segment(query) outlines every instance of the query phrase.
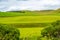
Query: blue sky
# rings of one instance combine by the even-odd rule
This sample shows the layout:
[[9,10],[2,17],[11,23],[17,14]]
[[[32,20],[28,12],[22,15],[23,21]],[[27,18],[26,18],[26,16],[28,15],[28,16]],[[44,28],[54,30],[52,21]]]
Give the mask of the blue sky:
[[60,8],[60,0],[0,0],[0,11],[6,11],[19,10],[40,10],[51,9],[55,9]]

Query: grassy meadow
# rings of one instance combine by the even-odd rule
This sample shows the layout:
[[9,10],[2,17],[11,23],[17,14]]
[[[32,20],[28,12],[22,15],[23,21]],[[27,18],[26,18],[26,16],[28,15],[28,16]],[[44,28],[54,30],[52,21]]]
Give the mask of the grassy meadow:
[[[21,39],[22,40],[22,39],[25,40],[26,36],[27,38],[30,38],[26,40],[38,40],[34,38],[39,37],[41,35],[40,33],[41,33],[41,30],[44,29],[45,27],[49,25],[48,23],[52,23],[52,22],[55,22],[56,20],[60,20],[60,15],[59,14],[60,14],[60,11],[57,10],[57,11],[56,10],[55,11],[53,10],[52,12],[50,9],[49,11],[41,11],[41,12],[40,11],[33,11],[32,13],[31,11],[23,11],[21,12],[21,11],[18,11],[18,12],[16,11],[16,12],[0,12],[0,23],[1,25],[3,24],[8,26],[13,26],[20,30],[20,38],[23,38]],[[45,24],[41,24],[41,23],[47,23],[48,25]],[[45,26],[43,27],[43,25]],[[40,23],[40,24],[39,23]],[[41,24],[41,25],[40,25]],[[30,27],[31,26],[31,27]]]

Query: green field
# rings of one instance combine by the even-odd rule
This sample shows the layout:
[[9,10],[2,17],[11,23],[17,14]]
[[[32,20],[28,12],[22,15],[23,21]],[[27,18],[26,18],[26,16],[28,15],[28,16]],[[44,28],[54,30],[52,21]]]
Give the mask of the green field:
[[58,10],[46,10],[36,11],[38,10],[34,11],[23,10],[21,11],[14,11],[4,12],[0,12],[0,17],[10,17],[23,16],[52,16],[50,15],[55,16],[60,16],[60,9],[56,9]]
[[[49,23],[53,22],[57,20],[60,20],[60,16],[20,16],[16,17],[2,17],[4,18],[0,17],[0,23],[3,24],[8,24],[21,23]],[[39,27],[28,28],[30,27],[26,28],[17,28],[20,30],[21,36],[21,37],[25,37],[28,36],[26,37],[31,36],[39,36],[40,34],[41,29],[45,28],[44,27],[40,28],[42,27],[37,28]]]
[[35,28],[17,28],[20,30],[21,34],[21,38],[24,37],[22,38],[27,37],[37,36],[41,35],[40,32],[43,28],[37,28],[39,27]]
[[20,16],[16,17],[0,17],[0,23],[10,24],[11,23],[47,23],[52,22],[58,20],[60,20],[60,16]]
[[[17,27],[20,30],[20,38],[25,38],[25,37],[34,37],[34,36],[40,36],[41,34],[40,34],[42,29],[44,29],[45,27],[42,27],[39,25],[39,27],[36,26],[36,27],[33,27],[34,25],[33,25],[35,23],[37,24],[37,23],[52,23],[52,22],[55,22],[56,20],[60,20],[60,16],[59,16],[59,13],[57,12],[56,13],[53,11],[52,13],[53,13],[53,14],[46,14],[46,13],[49,13],[49,12],[43,12],[43,14],[39,14],[39,13],[42,13],[42,12],[25,12],[25,13],[19,13],[19,12],[16,13],[16,12],[0,12],[0,24],[6,24],[6,25],[12,24],[13,25],[13,24],[17,24],[14,26],[19,25]],[[24,28],[22,26],[18,27],[21,23],[22,25],[26,25]],[[29,28],[29,25],[28,24],[30,24],[32,28]],[[28,27],[26,28],[27,25],[28,25]],[[56,15],[56,13],[58,13],[58,14]],[[26,23],[28,23],[26,24]],[[30,14],[31,13],[31,14]],[[34,14],[35,13],[35,14]],[[36,14],[37,13],[37,14]],[[45,13],[45,14],[44,14]],[[55,14],[54,14],[55,13]],[[32,39],[33,40],[33,39]]]

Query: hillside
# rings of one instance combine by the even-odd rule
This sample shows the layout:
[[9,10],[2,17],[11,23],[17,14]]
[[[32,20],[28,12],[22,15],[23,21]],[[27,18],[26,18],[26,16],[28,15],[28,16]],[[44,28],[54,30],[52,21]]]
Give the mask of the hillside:
[[60,15],[60,9],[56,9],[58,10],[46,10],[36,11],[38,10],[34,11],[30,11],[26,10],[20,11],[12,11],[4,12],[0,12],[0,17],[6,17],[19,16],[38,16],[51,15]]
[[[52,24],[51,23],[56,21],[59,20],[60,20],[60,9],[56,9],[58,10],[46,10],[36,11],[38,10],[34,11],[30,11],[26,10],[22,11],[14,11],[4,12],[0,12],[0,26],[14,27],[16,27],[20,32],[20,38],[22,39],[26,38],[30,40],[34,40],[37,39],[35,38],[40,39],[39,37],[41,36],[41,30],[46,29],[44,28],[48,26]],[[41,39],[46,40],[44,38]]]

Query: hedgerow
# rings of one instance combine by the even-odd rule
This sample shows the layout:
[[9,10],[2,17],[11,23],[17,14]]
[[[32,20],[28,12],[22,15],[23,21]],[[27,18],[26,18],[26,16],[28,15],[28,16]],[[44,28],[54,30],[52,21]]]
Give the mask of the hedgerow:
[[13,27],[6,26],[0,25],[0,40],[20,40],[20,34],[19,30]]

